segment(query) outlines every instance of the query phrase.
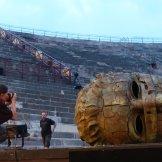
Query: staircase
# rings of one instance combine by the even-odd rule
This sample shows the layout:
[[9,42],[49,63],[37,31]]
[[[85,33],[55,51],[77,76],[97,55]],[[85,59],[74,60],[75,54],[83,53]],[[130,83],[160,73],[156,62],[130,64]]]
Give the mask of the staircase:
[[60,78],[64,78],[71,82],[71,72],[70,68],[66,66],[66,65],[59,61],[58,61],[54,58],[50,56],[38,48],[32,45],[23,39],[8,31],[7,31],[0,27],[0,38],[12,44],[12,45],[16,47],[22,51],[28,53],[26,54],[30,54],[38,61],[49,68],[51,68],[50,69],[52,73],[55,77],[58,76]]
[[[9,89],[17,93],[17,105],[16,105],[18,113],[18,118],[16,122],[21,123],[26,123],[28,127],[28,131],[30,134],[30,136],[25,138],[25,144],[24,148],[42,148],[42,143],[40,131],[40,123],[41,115],[40,115],[42,111],[48,111],[48,116],[56,122],[56,128],[52,137],[51,143],[51,147],[78,147],[85,146],[84,142],[80,140],[76,126],[73,119],[74,117],[74,106],[76,95],[73,89],[71,83],[70,85],[64,84],[66,83],[55,82],[55,84],[51,83],[39,83],[25,81],[21,80],[17,80],[12,78],[8,78],[4,76],[0,76],[0,83],[7,85]],[[19,139],[14,140],[12,146],[21,146],[21,139],[17,138]],[[7,147],[7,140],[6,143],[1,144],[0,147],[5,148]],[[60,93],[62,89],[64,91],[64,95]]]
[[[78,147],[83,146],[86,144],[80,140],[78,134],[73,118],[74,118],[74,107],[76,96],[75,92],[72,84],[66,84],[65,79],[69,81],[71,80],[70,76],[64,74],[62,71],[66,68],[71,72],[69,68],[60,62],[60,69],[56,69],[54,74],[63,79],[57,81],[57,79],[53,85],[53,81],[43,81],[41,75],[45,76],[47,72],[47,79],[50,79],[50,71],[47,71],[45,67],[49,68],[51,71],[53,67],[46,64],[46,60],[44,60],[44,52],[42,58],[43,59],[39,59],[31,51],[35,49],[38,51],[39,49],[31,45],[27,42],[16,36],[5,31],[5,35],[0,28],[0,67],[4,69],[4,75],[0,75],[0,83],[4,84],[8,86],[10,91],[13,91],[17,93],[17,99],[18,121],[15,122],[20,122],[27,123],[28,129],[30,136],[25,139],[25,148],[42,148],[42,141],[41,139],[39,122],[41,117],[40,114],[41,111],[48,111],[50,118],[56,121],[57,125],[51,141],[51,147]],[[12,146],[21,145],[21,139],[18,139],[13,142]],[[1,148],[6,148],[7,142],[0,145]],[[42,63],[42,69],[39,69],[39,65],[38,62]],[[20,42],[15,44],[14,38]],[[36,71],[40,72],[37,75]],[[30,76],[32,79],[28,80]],[[36,81],[33,81],[35,77]],[[49,56],[50,60],[52,58]]]

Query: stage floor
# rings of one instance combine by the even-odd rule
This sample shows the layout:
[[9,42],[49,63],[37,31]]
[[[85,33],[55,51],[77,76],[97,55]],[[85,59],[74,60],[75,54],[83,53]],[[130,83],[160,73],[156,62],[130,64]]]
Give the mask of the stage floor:
[[152,162],[162,162],[162,143],[157,143],[155,144],[131,144],[121,145],[117,146],[117,145],[95,147],[79,148],[54,148],[46,150],[42,149],[22,149],[18,148],[6,149],[1,149],[0,152],[0,162],[147,162],[145,161]]

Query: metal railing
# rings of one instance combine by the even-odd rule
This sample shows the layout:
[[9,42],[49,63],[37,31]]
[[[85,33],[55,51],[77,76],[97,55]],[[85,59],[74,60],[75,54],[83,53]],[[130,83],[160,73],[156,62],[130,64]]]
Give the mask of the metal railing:
[[50,56],[44,52],[42,51],[38,48],[29,43],[23,39],[17,36],[11,32],[0,27],[0,38],[10,43],[24,52],[31,54],[35,59],[45,65],[51,69],[54,76],[60,76],[61,78],[65,78],[71,81],[71,69],[64,64],[65,63],[60,62],[54,58]]
[[2,24],[0,22],[0,27],[1,27],[6,30],[18,32],[25,33],[29,33],[35,35],[49,36],[54,37],[66,38],[71,39],[88,40],[98,41],[115,42],[133,43],[162,43],[162,38],[158,37],[157,38],[149,37],[123,37],[109,36],[103,35],[89,34],[79,34],[63,32],[59,32],[57,31],[55,32],[44,30],[29,28],[28,28],[17,26]]

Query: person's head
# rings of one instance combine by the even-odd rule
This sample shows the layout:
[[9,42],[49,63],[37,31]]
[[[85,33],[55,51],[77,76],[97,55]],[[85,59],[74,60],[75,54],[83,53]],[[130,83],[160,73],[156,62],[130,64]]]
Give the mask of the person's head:
[[42,119],[46,118],[47,116],[47,112],[42,112],[41,115]]
[[79,73],[78,75],[78,72],[75,72],[74,75],[76,77],[78,77]]
[[0,84],[0,100],[5,102],[6,101],[8,100],[8,87],[5,85],[4,84]]

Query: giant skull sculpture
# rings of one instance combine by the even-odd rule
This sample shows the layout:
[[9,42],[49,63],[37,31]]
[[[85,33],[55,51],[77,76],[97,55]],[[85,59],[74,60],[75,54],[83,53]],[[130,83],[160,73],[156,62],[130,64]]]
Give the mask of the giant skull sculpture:
[[98,74],[94,80],[80,91],[76,102],[75,113],[75,119],[79,133],[81,139],[92,145],[115,144],[128,143],[151,142],[162,141],[162,79],[158,76],[152,76],[148,74],[135,74],[113,73],[107,74]]

